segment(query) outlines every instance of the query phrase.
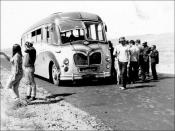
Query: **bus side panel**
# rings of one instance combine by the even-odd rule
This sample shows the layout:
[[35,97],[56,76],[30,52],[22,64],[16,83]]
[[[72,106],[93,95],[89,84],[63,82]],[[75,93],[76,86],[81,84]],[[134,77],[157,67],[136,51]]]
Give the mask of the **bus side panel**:
[[40,66],[37,70],[39,75],[45,78],[49,79],[49,66],[50,62],[53,62],[59,70],[60,68],[60,67],[57,60],[56,59],[55,55],[51,52],[49,51],[46,51],[42,52],[40,56],[42,60],[42,63],[40,63],[41,68]]
[[49,78],[47,74],[48,74],[48,68],[46,71],[45,65],[46,67],[45,62],[45,56],[44,52],[42,52],[38,54],[36,58],[35,67],[35,74],[36,74],[43,77],[48,78]]
[[[101,45],[103,53],[102,51],[102,55],[103,67],[102,66],[103,71],[108,72],[110,72],[111,68],[111,62],[112,61],[108,62],[106,60],[107,57],[111,59],[109,48],[107,44],[103,44],[105,45]],[[110,66],[108,70],[106,67],[108,64]]]

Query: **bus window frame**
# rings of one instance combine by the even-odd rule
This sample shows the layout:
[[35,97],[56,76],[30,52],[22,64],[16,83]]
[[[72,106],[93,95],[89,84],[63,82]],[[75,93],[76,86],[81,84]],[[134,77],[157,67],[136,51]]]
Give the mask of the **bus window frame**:
[[[90,23],[90,25],[94,23],[95,24],[101,25],[101,28],[102,28],[102,35],[103,35],[103,40],[94,40],[93,38],[92,41],[99,41],[99,42],[104,42],[105,43],[107,40],[106,40],[105,31],[104,30],[103,22],[100,22],[98,21],[98,22],[94,22],[94,21],[84,21],[84,26],[85,26],[85,37],[86,37],[87,41],[91,41],[91,39],[88,39],[87,34],[88,33],[87,30],[88,28],[86,28],[87,26],[86,26],[86,23]],[[97,29],[96,32],[95,32],[97,36],[95,37],[99,39],[99,36],[97,34],[98,34],[98,28]],[[95,27],[96,30],[96,27]],[[97,26],[98,27],[98,26]],[[91,31],[90,31],[91,32]]]
[[[62,33],[65,33],[65,36],[67,32],[70,32],[70,33],[73,32],[74,30],[77,30],[80,36],[80,33],[81,31],[80,30],[82,30],[84,35],[84,40],[81,41],[85,41],[87,39],[85,38],[85,31],[84,28],[74,28],[75,29],[65,30],[66,31],[60,32],[60,40],[61,40],[61,45],[70,45],[71,42],[69,41],[65,43],[63,43],[62,39],[61,39],[62,36],[61,35]],[[76,41],[72,41],[72,42],[76,42]],[[78,30],[79,30],[79,31]],[[68,38],[69,39],[69,38]]]
[[[42,26],[38,26],[40,27],[37,27],[35,31],[36,37],[36,43],[42,43]],[[41,30],[41,32],[38,36],[37,32],[39,30]],[[38,37],[41,37],[39,41],[38,42]]]

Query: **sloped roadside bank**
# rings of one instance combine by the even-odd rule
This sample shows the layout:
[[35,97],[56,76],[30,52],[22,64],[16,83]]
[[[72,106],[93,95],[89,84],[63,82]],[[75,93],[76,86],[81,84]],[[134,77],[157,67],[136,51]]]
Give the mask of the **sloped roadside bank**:
[[[64,98],[58,97],[46,100],[47,96],[51,96],[48,92],[38,85],[37,86],[37,98],[40,98],[26,106],[24,105],[24,101],[16,102],[12,101],[9,96],[10,94],[8,91],[2,88],[0,89],[1,91],[1,130],[111,130],[94,117],[89,115],[89,114],[73,106],[65,101],[64,102]],[[7,80],[10,73],[9,71],[2,67],[0,67],[1,73],[1,82],[3,86],[5,85]],[[22,98],[24,98],[25,94],[25,86],[23,80],[22,80],[20,84],[19,91]]]

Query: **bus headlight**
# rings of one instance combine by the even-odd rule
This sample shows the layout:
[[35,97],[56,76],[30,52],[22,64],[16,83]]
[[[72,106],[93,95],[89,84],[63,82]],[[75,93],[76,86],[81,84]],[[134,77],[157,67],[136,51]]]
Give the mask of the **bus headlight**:
[[66,72],[70,69],[66,66],[65,68],[64,68],[65,73]]
[[69,63],[69,62],[68,58],[65,58],[63,62],[63,64],[68,65]]
[[106,67],[108,69],[110,69],[110,64],[107,64]]
[[109,62],[111,61],[111,58],[110,57],[106,57],[106,61]]

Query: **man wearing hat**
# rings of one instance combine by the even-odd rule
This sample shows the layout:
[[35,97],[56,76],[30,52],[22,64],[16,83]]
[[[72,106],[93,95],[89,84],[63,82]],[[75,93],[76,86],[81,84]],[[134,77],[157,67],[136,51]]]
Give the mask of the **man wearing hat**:
[[25,77],[27,88],[27,94],[26,98],[27,100],[31,100],[32,101],[36,99],[36,84],[34,78],[35,67],[34,65],[36,58],[36,51],[34,47],[33,48],[33,43],[27,41],[25,44],[25,54],[26,52],[24,59],[24,67]]
[[143,48],[142,44],[141,46],[141,41],[142,40],[138,39],[135,41],[135,45],[140,49],[138,50],[142,50]]
[[117,58],[120,72],[121,82],[122,86],[119,88],[123,90],[126,89],[127,77],[127,68],[129,67],[130,63],[130,56],[129,47],[130,46],[126,45],[126,42],[125,37],[120,37],[119,40],[120,45],[115,48],[114,50],[114,54],[116,57]]

